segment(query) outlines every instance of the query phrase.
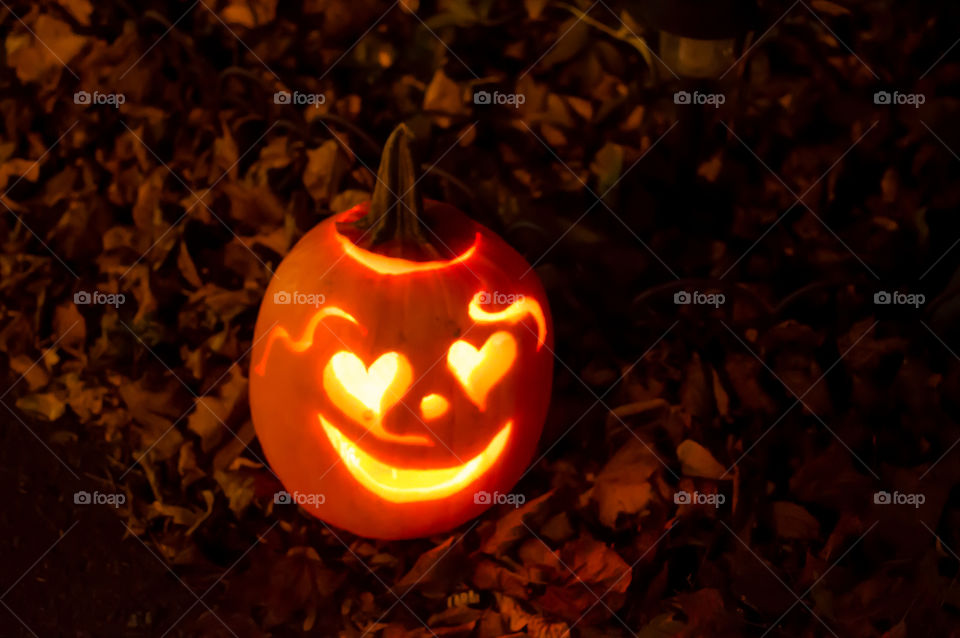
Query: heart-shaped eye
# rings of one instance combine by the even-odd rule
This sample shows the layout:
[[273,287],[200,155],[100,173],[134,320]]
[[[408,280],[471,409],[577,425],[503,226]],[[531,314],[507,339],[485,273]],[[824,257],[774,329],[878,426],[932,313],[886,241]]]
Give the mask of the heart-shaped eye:
[[325,367],[323,374],[323,387],[328,397],[343,413],[356,422],[363,425],[376,437],[388,441],[411,444],[432,445],[432,441],[424,437],[415,435],[400,435],[388,432],[383,428],[382,418],[405,394],[413,381],[412,368],[405,356],[395,352],[389,352],[382,355],[367,368],[359,357],[349,351],[342,351],[333,355]]
[[481,411],[485,410],[487,394],[493,387],[512,367],[517,355],[517,345],[512,335],[504,331],[498,331],[489,337],[479,350],[466,341],[460,340],[453,343],[448,351],[447,361],[448,367],[464,389],[468,397]]

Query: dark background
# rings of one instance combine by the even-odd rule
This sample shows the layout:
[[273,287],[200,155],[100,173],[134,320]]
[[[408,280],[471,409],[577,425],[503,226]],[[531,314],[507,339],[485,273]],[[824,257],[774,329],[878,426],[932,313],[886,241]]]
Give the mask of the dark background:
[[[640,2],[374,2],[369,0],[13,3],[0,2],[0,273],[0,636],[564,636],[949,636],[960,626],[960,449],[960,338],[959,101],[960,25],[957,6],[873,1],[766,3],[739,29],[738,50],[721,80],[689,81],[656,60],[658,33]],[[536,267],[550,298],[556,331],[555,393],[536,462],[515,489],[528,504],[495,508],[448,535],[406,542],[373,542],[333,529],[271,498],[280,485],[262,462],[247,408],[246,381],[255,316],[272,269],[306,229],[369,195],[382,143],[400,121],[416,132],[427,196],[448,200],[500,233]],[[274,104],[278,89],[325,94],[322,108]],[[473,104],[476,89],[522,94],[522,107]],[[74,504],[80,490],[125,495],[123,507]],[[675,103],[678,89],[725,96],[720,108]],[[723,293],[719,308],[673,303],[681,291]],[[675,504],[677,490],[724,495],[722,506]],[[75,104],[77,91],[124,95],[121,107]],[[118,307],[74,303],[76,292],[123,293]],[[876,104],[877,91],[924,96],[920,107]],[[925,296],[920,306],[874,303],[881,290]],[[923,505],[877,503],[879,490],[909,496]]]

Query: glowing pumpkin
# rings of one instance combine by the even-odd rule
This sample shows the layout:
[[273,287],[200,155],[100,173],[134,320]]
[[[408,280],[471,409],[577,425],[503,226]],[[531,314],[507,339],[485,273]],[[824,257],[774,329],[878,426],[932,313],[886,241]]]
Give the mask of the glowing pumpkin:
[[257,319],[250,382],[252,420],[268,460],[288,491],[314,516],[359,535],[391,539],[415,537],[445,531],[479,514],[516,483],[533,456],[547,411],[552,375],[552,324],[543,288],[523,258],[492,232],[449,205],[419,199],[406,127],[399,127],[387,143],[372,201],[325,220],[306,234],[283,260],[268,288]]

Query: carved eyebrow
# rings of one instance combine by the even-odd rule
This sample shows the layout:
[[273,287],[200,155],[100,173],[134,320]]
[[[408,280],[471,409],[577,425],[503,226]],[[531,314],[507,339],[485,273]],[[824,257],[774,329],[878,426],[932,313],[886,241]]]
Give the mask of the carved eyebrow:
[[358,326],[365,335],[367,329],[350,314],[338,307],[328,307],[320,310],[312,316],[308,322],[300,339],[294,341],[284,326],[275,326],[269,334],[263,356],[253,369],[255,373],[261,376],[265,374],[268,357],[275,341],[279,339],[283,341],[291,351],[299,353],[308,349],[313,345],[315,332],[321,321],[328,317],[337,317],[348,321]]
[[477,292],[471,300],[468,309],[468,313],[471,319],[478,323],[489,323],[506,322],[513,325],[524,319],[527,315],[531,315],[537,323],[538,331],[538,338],[537,351],[545,344],[546,334],[546,319],[541,305],[531,297],[525,296],[511,304],[503,310],[492,312],[488,312],[481,307],[480,302],[483,292]]
[[445,269],[466,262],[477,252],[481,237],[480,233],[476,233],[474,243],[461,254],[449,260],[419,262],[386,256],[364,250],[358,247],[346,237],[336,232],[336,237],[346,255],[367,268],[384,275],[403,275],[411,273]]

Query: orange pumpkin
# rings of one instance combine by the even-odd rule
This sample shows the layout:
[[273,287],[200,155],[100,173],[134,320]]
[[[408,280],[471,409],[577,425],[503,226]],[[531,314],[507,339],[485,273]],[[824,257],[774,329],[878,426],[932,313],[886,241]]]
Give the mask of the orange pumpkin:
[[547,411],[552,377],[552,325],[545,293],[526,261],[500,238],[450,205],[419,199],[406,128],[401,125],[387,142],[372,201],[325,220],[306,234],[283,260],[270,284],[258,315],[250,378],[250,399],[253,422],[268,460],[294,499],[317,518],[362,536],[390,539],[417,537],[445,531],[476,516],[512,488],[532,459]]

